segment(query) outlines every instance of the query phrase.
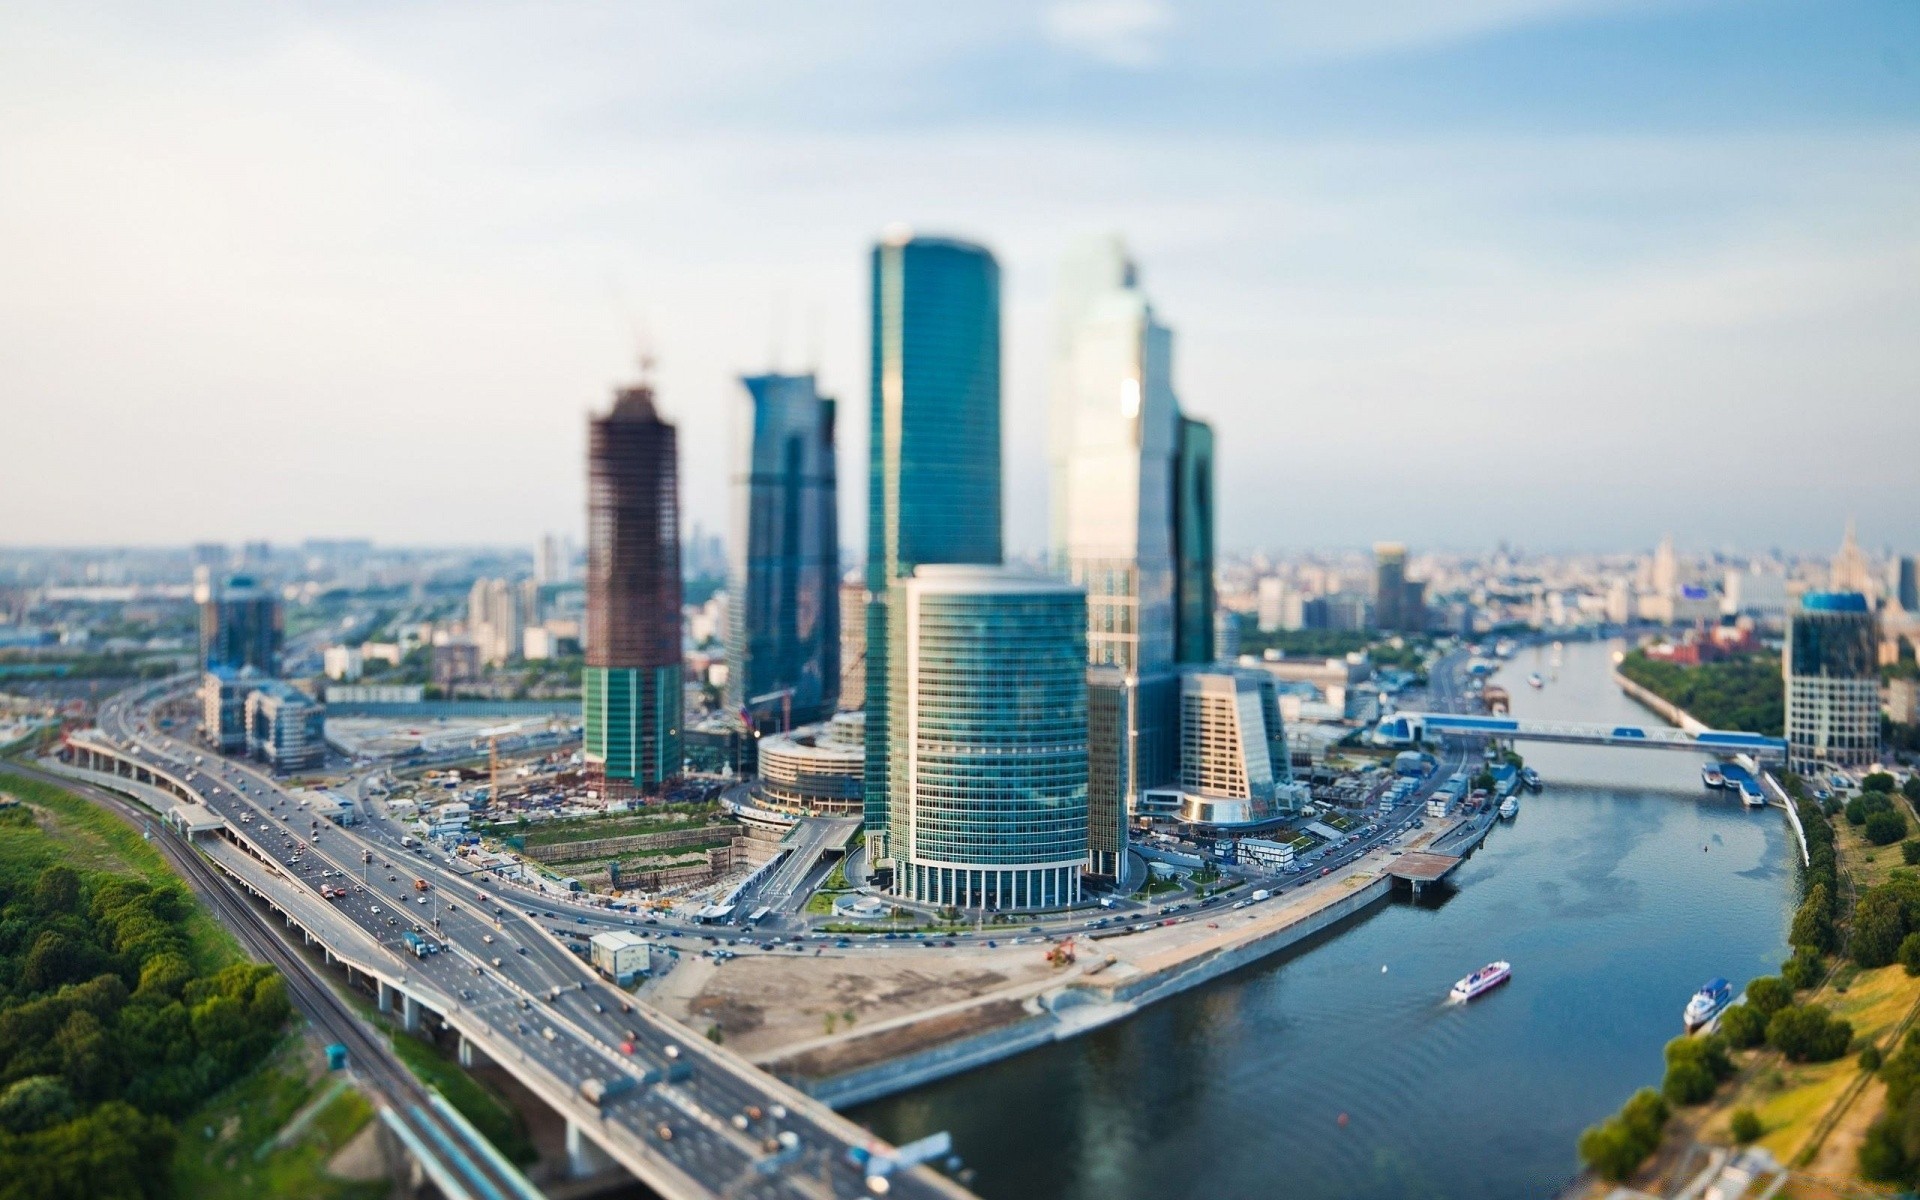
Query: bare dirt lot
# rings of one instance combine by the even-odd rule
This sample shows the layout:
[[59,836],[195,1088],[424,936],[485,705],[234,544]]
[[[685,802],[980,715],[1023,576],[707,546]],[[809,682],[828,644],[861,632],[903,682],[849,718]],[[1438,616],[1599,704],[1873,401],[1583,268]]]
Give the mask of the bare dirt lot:
[[[815,956],[746,955],[719,967],[704,959],[685,962],[647,994],[649,999],[672,1016],[703,1032],[717,1025],[727,1046],[757,1060],[798,1044],[858,1031],[876,1024],[999,993],[1033,991],[1062,975],[1044,960],[1044,945],[988,951],[851,951]],[[932,1042],[955,1035],[953,1029],[931,1038]]]

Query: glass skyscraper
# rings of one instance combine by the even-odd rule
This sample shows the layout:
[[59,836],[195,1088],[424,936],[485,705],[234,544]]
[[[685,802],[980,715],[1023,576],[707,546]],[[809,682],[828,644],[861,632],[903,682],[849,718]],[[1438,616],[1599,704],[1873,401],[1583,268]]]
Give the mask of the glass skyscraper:
[[949,239],[901,236],[884,239],[871,254],[871,411],[867,639],[866,821],[870,859],[879,868],[890,864],[890,796],[896,786],[890,774],[892,693],[904,678],[892,650],[899,582],[923,564],[998,564],[1002,557],[1001,512],[999,271],[993,255],[981,246]]
[[590,420],[588,459],[587,647],[583,683],[583,755],[589,772],[609,796],[653,791],[682,770],[681,560],[679,543],[676,430],[657,415],[651,389],[644,384],[620,391],[609,413]]
[[1864,766],[1878,760],[1880,745],[1880,692],[1877,619],[1865,595],[1851,592],[1807,593],[1789,617],[1787,642],[1782,660],[1786,691],[1785,718],[1790,767],[1796,771],[1816,771],[1823,765]]
[[1077,902],[1088,845],[1086,609],[1082,589],[1059,580],[1036,577],[999,567],[924,565],[894,587],[895,683],[888,698],[895,748],[890,812],[895,894],[911,901],[970,909],[1008,910],[1059,907]]
[[1214,576],[1215,546],[1214,436],[1210,424],[1190,417],[1182,417],[1175,468],[1173,515],[1175,546],[1175,591],[1176,659],[1183,664],[1208,664],[1218,657],[1214,643],[1216,595]]
[[284,632],[283,611],[274,591],[247,575],[234,575],[221,582],[207,581],[198,594],[201,667],[207,670],[223,668],[238,671],[248,667],[266,677],[276,676]]
[[781,727],[812,722],[833,712],[840,685],[840,618],[834,401],[818,395],[813,375],[768,375],[743,378],[750,412],[733,482],[729,573],[728,704],[735,711],[747,711],[755,727]]

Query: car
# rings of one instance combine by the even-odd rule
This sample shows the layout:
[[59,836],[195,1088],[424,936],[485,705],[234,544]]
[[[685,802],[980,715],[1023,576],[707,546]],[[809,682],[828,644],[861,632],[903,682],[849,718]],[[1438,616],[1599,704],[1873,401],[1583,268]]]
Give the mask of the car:
[[370,907],[370,913],[373,915],[380,915],[382,909],[376,905]]
[[658,1138],[663,1141],[671,1141],[674,1136],[671,1126],[665,1122],[661,1122],[655,1128],[655,1133]]
[[524,946],[519,946],[515,948],[517,954],[524,956],[528,953]]
[[417,903],[423,906],[428,905],[428,897],[423,896],[418,898]]

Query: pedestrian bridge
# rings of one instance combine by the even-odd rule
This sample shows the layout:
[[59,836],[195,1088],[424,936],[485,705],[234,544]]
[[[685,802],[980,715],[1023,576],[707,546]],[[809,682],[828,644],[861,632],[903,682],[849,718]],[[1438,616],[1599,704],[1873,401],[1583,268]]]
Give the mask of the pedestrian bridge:
[[1663,725],[1650,727],[1627,724],[1574,722],[1440,713],[1400,712],[1383,719],[1374,732],[1375,742],[1385,745],[1414,745],[1432,738],[1468,737],[1591,745],[1623,746],[1728,755],[1747,754],[1759,762],[1786,761],[1787,741],[1746,732],[1707,730],[1692,732]]

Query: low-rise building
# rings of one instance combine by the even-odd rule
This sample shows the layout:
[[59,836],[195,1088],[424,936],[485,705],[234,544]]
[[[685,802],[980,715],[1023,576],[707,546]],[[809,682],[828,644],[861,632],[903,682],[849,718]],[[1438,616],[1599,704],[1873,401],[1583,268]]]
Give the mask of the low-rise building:
[[280,773],[319,769],[324,763],[326,749],[324,735],[325,708],[320,702],[282,681],[269,680],[253,689],[245,700],[247,747],[251,753]]
[[753,791],[758,802],[783,811],[810,814],[860,815],[864,804],[864,713],[841,712],[826,722],[760,738],[757,750],[760,778]]
[[593,935],[589,940],[590,960],[592,966],[620,986],[628,986],[634,979],[650,971],[650,949],[648,941],[634,934],[620,929]]

